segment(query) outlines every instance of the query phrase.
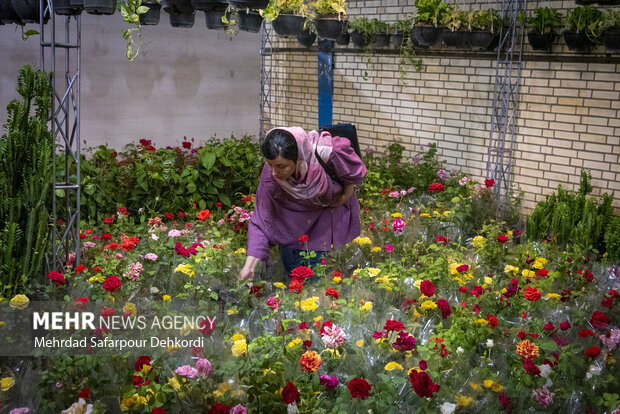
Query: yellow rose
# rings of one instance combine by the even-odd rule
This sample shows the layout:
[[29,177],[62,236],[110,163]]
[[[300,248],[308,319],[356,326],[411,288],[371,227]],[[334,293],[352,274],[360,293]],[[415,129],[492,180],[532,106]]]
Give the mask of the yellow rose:
[[185,274],[191,277],[195,275],[195,273],[193,270],[193,266],[190,264],[179,264],[174,270],[174,272],[180,272]]
[[511,265],[506,265],[504,269],[504,271],[506,274],[516,276],[519,271],[519,268]]
[[525,277],[534,277],[535,275],[536,274],[532,271],[528,269],[523,269],[522,274]]
[[486,325],[488,324],[488,320],[484,319],[477,319],[476,322],[477,323],[481,325]]
[[495,381],[489,380],[484,380],[484,384],[485,388],[491,388],[493,386],[494,382]]
[[361,348],[362,347],[364,346],[364,341],[365,340],[361,339],[357,341],[356,340],[356,345]]
[[235,254],[244,254],[246,253],[246,249],[242,248],[237,249],[234,253]]
[[368,272],[371,277],[374,277],[378,275],[381,271],[382,270],[378,268],[374,268],[370,267],[372,268],[368,268]]
[[457,404],[458,405],[464,407],[468,406],[473,400],[473,398],[461,395],[459,395],[455,397],[455,401]]
[[501,384],[495,383],[491,388],[493,392],[498,392],[502,391],[503,388]]
[[175,391],[179,391],[181,387],[179,382],[176,377],[172,377],[168,379],[168,383]]
[[459,273],[457,269],[461,264],[459,263],[452,263],[450,264],[449,265],[449,271],[451,275],[458,275]]
[[231,384],[227,382],[225,382],[219,384],[217,389],[213,391],[213,395],[214,394],[216,398],[222,398],[226,392],[232,388]]
[[472,239],[472,246],[476,248],[481,248],[485,239],[483,236],[477,236]]
[[11,299],[9,304],[12,309],[22,309],[22,310],[27,308],[30,302],[28,297],[27,296],[22,294],[17,294],[19,295],[16,295]]
[[335,283],[339,283],[343,280],[342,279],[341,277],[333,277],[332,281],[333,280]]
[[244,337],[244,335],[240,334],[234,334],[231,338],[231,342],[235,342],[242,339],[246,339]]
[[437,307],[435,303],[436,302],[434,302],[430,300],[426,300],[421,304],[421,308],[424,309],[434,309]]
[[433,217],[429,214],[427,213],[422,213],[421,212],[420,217],[429,218]]
[[401,371],[404,369],[401,365],[396,362],[389,362],[389,363],[385,365],[384,369],[387,371],[399,370]]
[[548,298],[556,299],[560,300],[561,299],[561,295],[556,293],[549,293],[545,296]]
[[296,338],[289,342],[288,347],[291,348],[292,348],[302,343],[302,340],[300,338]]
[[171,300],[171,296],[169,295],[163,295],[162,299],[163,299],[164,302],[170,301]]
[[5,377],[0,380],[0,389],[3,391],[7,391],[13,387],[15,383],[15,381],[13,377]]
[[247,352],[247,344],[245,340],[246,339],[243,339],[235,341],[231,349],[232,353],[235,357],[238,357]]
[[383,248],[379,247],[376,246],[372,248],[371,251],[372,252],[380,252],[383,250],[381,249]]
[[91,284],[99,283],[103,283],[105,280],[103,276],[101,275],[96,275],[98,276],[93,276],[88,279],[88,282]]
[[230,315],[234,315],[239,313],[238,309],[236,307],[236,306],[232,308],[227,310],[227,314]]
[[481,386],[477,384],[472,382],[473,383],[470,383],[471,388],[475,390],[475,391],[482,392],[484,391]]
[[367,301],[363,303],[360,308],[363,311],[372,311],[373,307],[373,302],[371,301]]
[[493,279],[490,277],[485,277],[484,280],[486,284],[491,285],[493,283]]
[[318,308],[318,303],[319,299],[316,295],[312,297],[305,300],[301,301],[301,309],[305,311],[310,311],[314,310]]
[[137,308],[135,304],[129,302],[124,305],[123,310],[124,313],[129,312],[127,311],[131,312],[130,316],[136,316],[137,312]]
[[321,316],[317,316],[313,318],[316,323],[316,321],[320,321],[324,318]]
[[273,284],[278,288],[282,289],[286,289],[287,287],[284,283],[280,282],[277,282]]
[[391,216],[393,218],[401,218],[402,216],[402,214],[398,212],[396,213],[392,213]]
[[546,258],[538,257],[537,257],[532,265],[533,268],[540,269],[544,268],[545,266],[548,262]]

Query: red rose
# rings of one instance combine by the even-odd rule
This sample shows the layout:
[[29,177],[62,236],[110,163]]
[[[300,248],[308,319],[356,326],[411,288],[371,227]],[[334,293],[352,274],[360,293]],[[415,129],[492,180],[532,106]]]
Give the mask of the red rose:
[[211,214],[209,210],[208,209],[200,211],[197,215],[197,217],[200,221],[204,221],[211,217]]
[[528,287],[527,287],[524,293],[524,297],[528,300],[531,301],[535,301],[540,299],[541,297],[540,293],[537,288],[530,286]]
[[288,384],[284,387],[282,391],[282,395],[283,401],[287,404],[291,404],[295,402],[299,399],[300,395],[297,388],[292,382],[288,382]]
[[550,331],[555,329],[555,328],[552,322],[549,322],[543,326],[543,329],[546,330]]
[[303,289],[303,280],[297,279],[293,279],[289,285],[289,289],[291,293],[300,294],[302,289]]
[[190,149],[192,144],[190,143],[192,142],[190,142],[184,141],[186,142],[182,142],[182,144],[183,148],[188,149]]
[[526,372],[530,374],[530,375],[539,376],[541,372],[537,365],[534,363],[533,359],[529,358],[524,358],[523,361],[523,365]]
[[113,217],[106,217],[105,219],[104,217],[103,223],[106,224],[113,224]]
[[327,288],[326,291],[325,296],[330,296],[334,297],[335,300],[338,300],[339,296],[339,294],[337,290],[332,288]]
[[87,267],[85,265],[81,264],[75,268],[74,273],[80,273],[87,270]]
[[257,298],[259,298],[263,296],[262,290],[263,288],[262,284],[261,286],[254,285],[250,287],[249,294],[254,296]]
[[303,322],[299,324],[298,329],[300,330],[309,329],[307,323],[305,322]]
[[325,328],[327,327],[332,328],[333,326],[333,322],[330,320],[326,320],[328,321],[323,322],[320,329],[320,334],[322,337],[325,333]]
[[436,303],[437,307],[440,309],[442,316],[443,319],[446,319],[451,313],[451,309],[449,303],[444,299],[439,299]]
[[64,275],[58,272],[51,271],[48,273],[48,277],[54,284],[59,285],[64,285],[66,281]]
[[112,239],[112,235],[107,233],[103,233],[105,234],[102,234],[101,239],[104,240],[110,240]]
[[495,183],[494,179],[485,179],[485,181],[484,182],[486,187],[489,188],[493,187]]
[[307,234],[306,236],[305,234],[301,236],[298,239],[299,242],[302,243],[308,242],[309,238]]
[[548,276],[549,271],[546,269],[538,269],[537,273],[538,275],[543,277]]
[[443,243],[445,246],[449,241],[450,243],[450,239],[444,236],[439,235],[439,236],[436,237],[436,242],[439,243]]
[[459,266],[455,269],[460,273],[467,272],[469,270],[469,266],[465,264]]
[[303,280],[302,281],[307,278],[314,276],[314,272],[309,267],[303,266],[298,266],[291,271],[290,275],[294,281],[295,279],[299,280]]
[[151,365],[151,360],[149,356],[141,356],[135,361],[134,366],[134,368],[137,372],[141,371],[144,365]]
[[498,322],[498,319],[493,315],[487,314],[487,319],[489,322],[490,327],[493,329],[497,326]]
[[592,346],[586,350],[586,356],[590,358],[594,358],[600,355],[601,349],[595,346]]
[[440,385],[434,383],[430,377],[425,371],[421,372],[415,371],[417,370],[412,370],[409,376],[410,381],[415,392],[419,396],[423,398],[432,398],[434,393],[438,392],[440,389]]
[[435,288],[434,284],[430,281],[429,280],[425,280],[421,282],[420,287],[421,292],[426,296],[429,297],[433,296],[435,292]]
[[171,220],[174,219],[174,214],[170,213],[165,213],[165,215],[164,213],[165,217]]
[[483,294],[483,290],[481,286],[477,285],[476,285],[470,290],[469,294],[477,297],[475,298],[479,298],[479,296]]
[[89,297],[80,297],[77,299],[73,301],[76,302],[81,305],[86,305],[90,304]]
[[103,288],[109,292],[113,292],[117,290],[121,285],[121,281],[120,280],[117,276],[113,275],[106,278],[106,279],[103,283]]
[[434,192],[439,193],[443,191],[445,187],[443,184],[439,183],[433,183],[429,185],[428,190]]
[[607,293],[613,298],[620,298],[620,294],[616,291],[613,289],[609,289],[611,290]]
[[[86,400],[90,398],[89,397],[90,388],[82,388],[80,392],[77,396],[78,398],[82,398]],[[599,351],[600,353],[600,350]]]
[[509,239],[509,237],[505,235],[501,234],[497,236],[497,238],[498,242],[502,244],[508,241]]
[[219,403],[215,403],[209,410],[206,414],[229,414],[231,407],[228,406],[224,404]]
[[612,308],[614,304],[614,299],[610,297],[606,297],[602,299],[601,304],[602,307]]
[[384,330],[388,331],[401,331],[405,329],[404,325],[400,322],[395,320],[386,320],[385,327],[384,325]]
[[580,269],[577,273],[582,275],[588,282],[592,282],[593,278],[593,274],[589,271],[584,269]]
[[462,286],[460,286],[458,290],[459,290],[459,292],[463,293],[467,293],[468,291],[468,289],[466,287]]
[[567,330],[571,328],[571,325],[569,321],[565,321],[565,322],[560,323],[560,325],[559,325],[561,330]]
[[472,310],[474,313],[479,314],[481,310],[480,311],[480,307],[477,303],[476,306],[475,304]]
[[151,412],[151,414],[166,414],[165,409],[158,407],[159,408],[154,408]]
[[592,330],[588,329],[582,329],[578,334],[579,337],[584,338],[588,336],[594,336],[594,334]]
[[420,369],[424,371],[427,369],[427,362],[424,360],[420,360],[419,365]]
[[358,398],[364,400],[368,398],[371,387],[365,379],[359,378],[354,378],[348,383],[347,388],[349,389],[350,395],[354,398]]
[[120,247],[119,243],[113,242],[109,244],[104,246],[104,249],[119,249]]
[[596,329],[602,329],[606,327],[609,323],[609,318],[606,314],[601,312],[596,311],[594,311],[592,317],[590,321],[591,325]]
[[223,204],[222,203],[218,201],[219,202],[216,202],[215,206],[218,208],[222,207]]
[[209,318],[206,318],[202,320],[199,326],[199,330],[202,334],[206,336],[209,335],[215,330],[216,326],[215,317],[213,319]]

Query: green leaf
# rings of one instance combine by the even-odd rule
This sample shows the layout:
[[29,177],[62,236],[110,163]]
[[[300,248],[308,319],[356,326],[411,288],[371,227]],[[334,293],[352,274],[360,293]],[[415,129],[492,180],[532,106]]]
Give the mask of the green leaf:
[[210,171],[215,163],[216,157],[214,153],[210,152],[203,152],[200,156],[201,161],[202,165],[206,170]]

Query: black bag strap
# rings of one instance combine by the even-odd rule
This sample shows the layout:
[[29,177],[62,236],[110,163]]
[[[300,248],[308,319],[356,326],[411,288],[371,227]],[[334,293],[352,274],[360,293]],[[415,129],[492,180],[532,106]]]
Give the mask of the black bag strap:
[[315,149],[315,155],[319,163],[322,167],[326,173],[331,179],[339,184],[343,187],[343,182],[337,175],[333,167],[325,163],[318,153],[318,150],[316,146]]

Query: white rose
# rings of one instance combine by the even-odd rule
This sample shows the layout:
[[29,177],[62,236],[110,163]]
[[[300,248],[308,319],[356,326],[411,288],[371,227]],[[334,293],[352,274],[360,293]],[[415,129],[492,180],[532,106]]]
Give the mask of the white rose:
[[456,404],[448,402],[444,402],[440,407],[440,410],[442,414],[453,414],[457,406]]

